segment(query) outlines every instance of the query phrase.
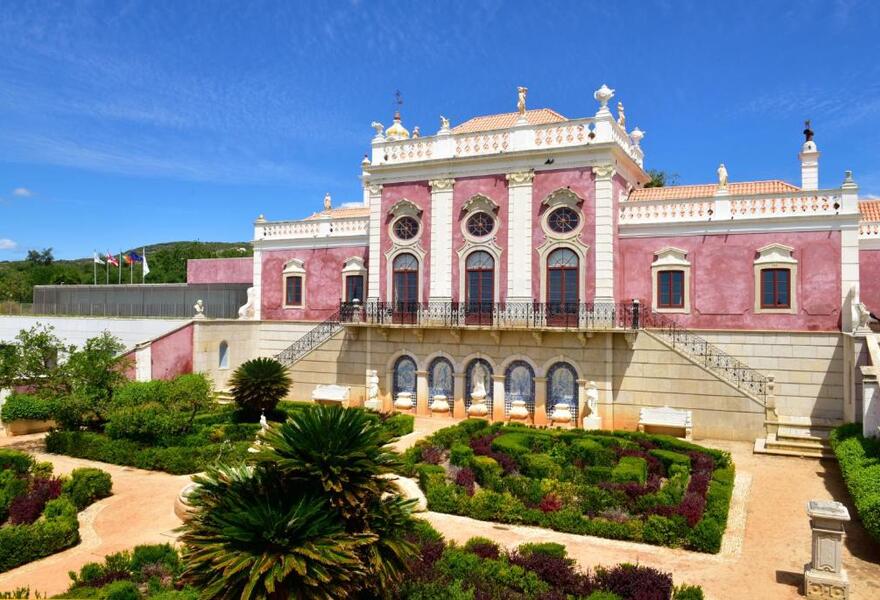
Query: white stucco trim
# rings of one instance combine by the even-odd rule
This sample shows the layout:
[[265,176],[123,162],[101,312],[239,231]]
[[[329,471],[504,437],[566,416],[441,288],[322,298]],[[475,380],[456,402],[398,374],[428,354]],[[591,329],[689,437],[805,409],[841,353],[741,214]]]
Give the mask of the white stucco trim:
[[532,301],[532,202],[534,171],[521,171],[507,174],[508,190],[508,234],[507,301]]
[[[584,200],[568,188],[561,188],[554,191],[545,198],[542,202],[542,206],[543,210],[541,218],[541,226],[546,238],[563,239],[578,238],[586,225],[582,207]],[[557,232],[550,228],[549,223],[549,218],[550,214],[560,207],[566,207],[575,211],[578,216],[578,225],[572,231],[564,233]]]
[[[666,247],[655,252],[655,258],[651,266],[652,290],[652,310],[659,313],[682,314],[687,314],[691,312],[691,264],[687,259],[687,251],[673,247]],[[659,306],[659,288],[658,279],[660,271],[683,271],[683,308],[664,308]]]
[[386,268],[386,302],[393,302],[393,276],[394,272],[393,265],[394,259],[401,254],[411,254],[415,256],[418,262],[417,280],[418,284],[417,301],[423,302],[424,285],[423,278],[425,258],[427,254],[421,244],[407,245],[399,245],[395,243],[385,254]]
[[[281,282],[282,284],[282,308],[305,308],[307,304],[307,275],[303,260],[294,258],[287,261],[282,272]],[[291,277],[301,277],[301,302],[298,304],[288,304],[286,291],[287,281]]]
[[563,248],[570,249],[578,255],[578,303],[585,300],[587,258],[590,247],[582,242],[579,238],[554,239],[547,238],[542,245],[536,248],[539,262],[540,285],[539,302],[547,303],[547,261],[549,256],[553,251]]
[[365,189],[369,199],[370,212],[369,217],[369,240],[367,296],[369,300],[378,301],[380,290],[381,232],[381,185],[367,184]]
[[466,262],[469,255],[478,251],[482,251],[486,252],[492,256],[494,261],[493,286],[493,302],[500,302],[500,268],[503,250],[497,243],[494,237],[482,242],[473,242],[466,240],[462,246],[456,251],[458,255],[459,277],[459,289],[458,300],[465,303],[467,298],[466,289]]
[[452,301],[452,238],[453,216],[453,193],[454,179],[432,179],[429,183],[431,190],[431,203],[430,270],[429,301]]
[[613,182],[613,177],[616,171],[614,163],[593,167],[595,182],[595,294],[595,302],[614,302],[614,238],[616,233],[614,225]]
[[[366,286],[368,282],[367,279],[368,272],[362,257],[354,256],[348,258],[344,261],[341,273],[341,291],[340,298],[346,300],[346,290],[347,278],[350,276],[360,276],[364,277],[364,285]],[[361,297],[359,300],[363,303],[366,299]],[[369,291],[365,290],[368,297]]]
[[[798,314],[798,296],[797,291],[799,283],[798,276],[798,261],[791,256],[794,248],[789,246],[777,243],[771,243],[757,250],[758,256],[754,262],[754,314]],[[775,269],[773,268],[790,269],[790,306],[786,308],[765,308],[761,306],[761,271],[765,269]]]

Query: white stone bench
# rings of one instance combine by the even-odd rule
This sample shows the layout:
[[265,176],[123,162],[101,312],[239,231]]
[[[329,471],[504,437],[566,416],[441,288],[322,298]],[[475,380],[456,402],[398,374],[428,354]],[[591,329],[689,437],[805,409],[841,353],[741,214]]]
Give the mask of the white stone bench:
[[351,390],[350,386],[335,385],[317,385],[312,392],[312,400],[317,403],[330,405],[335,404],[340,404],[347,407]]
[[692,439],[692,410],[677,409],[666,406],[663,407],[649,407],[641,408],[638,426],[639,432],[645,432],[646,427],[657,427],[667,429],[684,429],[684,438],[688,440]]

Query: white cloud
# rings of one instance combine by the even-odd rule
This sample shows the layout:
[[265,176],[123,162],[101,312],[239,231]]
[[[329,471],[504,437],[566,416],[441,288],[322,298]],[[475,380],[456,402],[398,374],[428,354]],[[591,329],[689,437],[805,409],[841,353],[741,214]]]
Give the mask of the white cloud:
[[341,204],[339,208],[349,209],[350,208],[359,208],[364,207],[364,205],[362,201],[355,201],[351,202],[345,202]]
[[19,246],[16,242],[10,239],[4,238],[0,238],[0,250],[14,250]]
[[35,194],[29,189],[24,187],[18,187],[13,190],[12,195],[19,197],[31,197]]

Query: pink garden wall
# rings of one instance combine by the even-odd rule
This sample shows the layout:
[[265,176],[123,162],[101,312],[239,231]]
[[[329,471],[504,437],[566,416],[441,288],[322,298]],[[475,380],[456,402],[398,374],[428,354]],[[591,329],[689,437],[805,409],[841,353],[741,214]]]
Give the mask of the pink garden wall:
[[859,255],[860,265],[860,298],[874,314],[880,315],[880,249],[875,250],[861,250]]
[[153,340],[151,346],[151,375],[154,380],[161,379],[165,380],[174,378],[180,375],[192,372],[193,360],[193,325],[190,323],[182,327]]
[[[689,328],[719,329],[800,330],[829,331],[839,330],[840,304],[840,236],[838,232],[800,232],[757,234],[688,236],[659,238],[620,238],[615,277],[622,283],[621,300],[640,299],[643,303],[652,304],[651,264],[657,251],[669,245],[686,250],[691,264],[691,314],[673,314],[676,321]],[[772,243],[781,243],[794,248],[793,256],[798,262],[797,300],[798,314],[754,314],[754,264],[757,249]]]
[[[346,260],[352,257],[361,257],[367,265],[368,255],[368,246],[264,251],[262,255],[262,277],[261,302],[262,318],[268,320],[311,320],[320,321],[332,315],[339,307],[339,303],[343,295],[342,269]],[[293,258],[303,261],[306,272],[305,291],[305,309],[284,307],[282,272],[286,263]]]
[[194,284],[239,283],[253,283],[253,257],[246,258],[193,259],[187,260],[187,283]]
[[389,231],[389,227],[393,219],[389,214],[390,208],[400,200],[405,199],[410,201],[422,210],[421,220],[420,237],[417,243],[425,253],[424,259],[420,263],[419,277],[422,285],[421,301],[427,302],[430,291],[430,255],[431,233],[431,192],[427,181],[411,183],[389,184],[384,186],[382,191],[380,237],[381,241],[380,274],[380,283],[379,298],[384,301],[391,301],[387,296],[387,278],[391,266],[386,259],[386,252],[393,246]]

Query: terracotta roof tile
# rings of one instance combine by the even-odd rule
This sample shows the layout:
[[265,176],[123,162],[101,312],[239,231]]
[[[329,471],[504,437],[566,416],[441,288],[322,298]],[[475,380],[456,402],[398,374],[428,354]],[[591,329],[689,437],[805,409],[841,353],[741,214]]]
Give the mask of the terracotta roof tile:
[[[629,197],[629,201],[664,200],[676,200],[709,197],[713,196],[718,188],[717,184],[702,184],[696,185],[671,186],[639,189],[633,190]],[[733,196],[795,192],[801,188],[781,180],[768,180],[766,181],[738,182],[728,184],[729,194]]]
[[306,220],[310,220],[327,217],[336,218],[348,218],[365,217],[369,216],[369,207],[362,207],[357,207],[337,208],[326,211],[322,211],[314,214],[306,218]]
[[[455,133],[472,133],[513,127],[519,117],[519,112],[512,112],[471,118],[451,129]],[[525,111],[525,117],[530,125],[537,125],[567,121],[569,119],[550,109],[543,108]]]
[[859,208],[864,221],[873,222],[880,222],[880,199],[873,199],[869,200],[863,200],[859,202]]

